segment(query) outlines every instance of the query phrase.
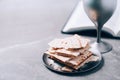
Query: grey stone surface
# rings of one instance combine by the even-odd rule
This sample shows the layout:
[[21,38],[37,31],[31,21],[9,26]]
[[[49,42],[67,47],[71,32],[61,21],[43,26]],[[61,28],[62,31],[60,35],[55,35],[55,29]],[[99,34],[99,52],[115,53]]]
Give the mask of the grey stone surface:
[[[57,74],[49,70],[43,65],[42,58],[43,52],[48,48],[47,43],[54,38],[59,37],[63,37],[68,36],[70,35],[61,34],[60,31],[62,27],[68,18],[72,11],[72,10],[75,6],[79,0],[0,0],[0,80],[120,80],[120,40],[112,39],[103,39],[105,40],[113,45],[113,49],[110,53],[103,54],[104,59],[104,63],[103,67],[99,70],[93,73],[87,75],[77,76],[69,76]],[[94,41],[95,39],[96,38],[87,37]]]

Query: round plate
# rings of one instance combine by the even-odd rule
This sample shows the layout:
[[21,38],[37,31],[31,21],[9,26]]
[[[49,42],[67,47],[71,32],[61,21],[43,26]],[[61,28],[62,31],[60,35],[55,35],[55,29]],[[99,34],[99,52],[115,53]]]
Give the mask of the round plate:
[[96,61],[91,62],[87,63],[83,66],[77,70],[73,70],[72,72],[61,71],[63,70],[59,69],[65,66],[49,58],[49,55],[45,54],[43,56],[43,61],[46,67],[51,70],[58,73],[70,74],[73,73],[81,73],[86,72],[95,68],[101,63],[102,59],[102,57],[99,51],[95,49],[90,49],[90,51],[96,56],[100,58]]

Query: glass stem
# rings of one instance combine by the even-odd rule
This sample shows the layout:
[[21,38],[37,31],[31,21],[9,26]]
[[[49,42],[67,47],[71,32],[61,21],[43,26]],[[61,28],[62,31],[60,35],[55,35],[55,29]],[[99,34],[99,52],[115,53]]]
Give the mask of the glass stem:
[[100,43],[101,41],[101,32],[102,26],[98,25],[97,28],[97,43]]

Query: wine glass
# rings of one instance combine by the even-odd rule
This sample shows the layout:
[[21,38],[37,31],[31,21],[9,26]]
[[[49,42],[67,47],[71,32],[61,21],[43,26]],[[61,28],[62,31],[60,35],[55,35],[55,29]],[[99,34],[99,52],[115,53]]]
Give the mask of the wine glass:
[[91,45],[91,46],[96,48],[97,47],[101,53],[103,53],[108,52],[112,50],[112,46],[107,42],[103,41],[101,41],[101,30],[103,26],[110,18],[114,12],[116,8],[117,2],[117,0],[83,0],[84,9],[86,13],[90,19],[95,25],[97,30],[97,40],[96,42],[92,42]]

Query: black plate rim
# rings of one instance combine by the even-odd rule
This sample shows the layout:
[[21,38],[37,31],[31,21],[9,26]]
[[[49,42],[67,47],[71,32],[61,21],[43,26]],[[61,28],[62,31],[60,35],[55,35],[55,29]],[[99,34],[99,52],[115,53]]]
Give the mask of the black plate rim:
[[42,57],[43,62],[46,67],[51,70],[58,73],[67,74],[72,74],[83,73],[91,70],[95,68],[100,65],[102,58],[102,56],[99,52],[100,56],[99,54],[100,57],[100,60],[98,64],[91,68],[83,71],[71,72],[66,72],[57,70],[53,68],[49,65],[47,64],[45,59],[46,57],[49,58],[47,57],[48,55],[44,53]]

